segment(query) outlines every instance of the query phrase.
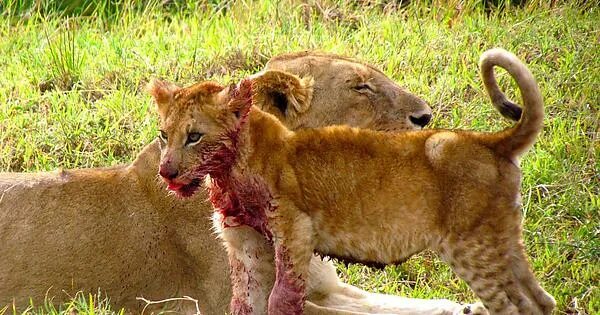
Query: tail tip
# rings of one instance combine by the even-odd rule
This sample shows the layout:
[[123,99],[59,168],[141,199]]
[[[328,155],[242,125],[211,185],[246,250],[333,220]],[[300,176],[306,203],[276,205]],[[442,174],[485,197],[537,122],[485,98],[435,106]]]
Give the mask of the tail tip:
[[514,121],[519,121],[522,115],[523,110],[520,106],[515,103],[508,100],[504,100],[502,103],[497,106],[499,111],[500,112],[502,116]]
[[495,47],[487,50],[482,53],[480,57],[480,65],[482,61],[490,59],[494,57],[495,56],[502,55],[506,56],[507,55],[514,55],[508,51],[504,49],[499,47]]

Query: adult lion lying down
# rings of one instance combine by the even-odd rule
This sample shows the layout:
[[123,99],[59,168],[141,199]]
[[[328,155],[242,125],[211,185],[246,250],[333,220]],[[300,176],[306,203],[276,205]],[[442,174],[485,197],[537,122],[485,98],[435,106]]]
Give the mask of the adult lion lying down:
[[[157,179],[160,156],[158,144],[156,140],[143,150],[132,164],[108,168],[69,170],[44,173],[0,173],[0,308],[14,302],[18,308],[24,308],[31,298],[38,303],[46,296],[52,297],[57,304],[79,290],[94,292],[99,288],[110,297],[112,306],[125,308],[134,313],[139,313],[144,304],[134,298],[139,297],[155,300],[187,295],[198,299],[203,314],[223,314],[228,308],[231,294],[227,259],[222,247],[212,231],[209,217],[212,212],[205,193],[185,200],[169,195],[163,182]],[[280,79],[262,86],[262,109],[274,114],[292,129],[342,123],[376,129],[413,129],[426,125],[430,117],[430,109],[421,99],[403,90],[375,68],[340,57],[312,54],[293,54],[274,58],[266,67],[301,74],[303,79],[279,71]],[[417,300],[368,293],[340,282],[331,263],[313,259],[307,313],[344,314],[346,310],[361,314],[378,313],[410,313],[434,314],[461,312],[461,305],[445,300]],[[168,306],[189,314],[196,310],[192,302],[181,302]]]

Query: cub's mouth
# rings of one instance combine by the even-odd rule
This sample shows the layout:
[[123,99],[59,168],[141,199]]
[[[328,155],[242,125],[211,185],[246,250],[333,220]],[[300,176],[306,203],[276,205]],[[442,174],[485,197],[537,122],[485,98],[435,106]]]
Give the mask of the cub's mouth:
[[198,190],[201,183],[200,179],[194,177],[190,182],[186,184],[173,181],[167,181],[168,189],[174,192],[179,197],[185,198],[193,196]]

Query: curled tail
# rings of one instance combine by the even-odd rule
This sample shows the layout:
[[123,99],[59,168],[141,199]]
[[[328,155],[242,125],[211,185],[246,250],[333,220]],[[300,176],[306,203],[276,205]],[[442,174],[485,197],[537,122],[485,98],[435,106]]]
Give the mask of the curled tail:
[[[534,143],[543,126],[544,113],[542,96],[536,81],[526,65],[513,54],[503,49],[495,48],[483,53],[480,59],[480,69],[483,82],[495,108],[499,110],[503,116],[519,121],[514,126],[496,134],[495,148],[500,154],[512,158],[518,157],[526,152]],[[493,66],[498,66],[505,69],[517,83],[521,93],[523,104],[523,110],[517,105],[509,100],[499,88],[494,75]]]

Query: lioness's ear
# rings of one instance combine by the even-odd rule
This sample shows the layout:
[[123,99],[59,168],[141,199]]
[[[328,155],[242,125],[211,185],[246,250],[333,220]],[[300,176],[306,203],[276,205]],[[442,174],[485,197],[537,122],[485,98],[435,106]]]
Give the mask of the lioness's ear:
[[284,117],[295,117],[297,114],[305,112],[310,106],[312,98],[314,80],[310,77],[300,78],[297,76],[286,72],[274,70],[266,70],[249,78],[253,80],[254,86],[254,104],[264,110],[271,113],[280,115]]
[[153,79],[146,87],[146,89],[153,97],[158,109],[159,113],[164,113],[169,103],[173,100],[175,92],[177,92],[180,88],[176,85],[172,83],[158,79]]

